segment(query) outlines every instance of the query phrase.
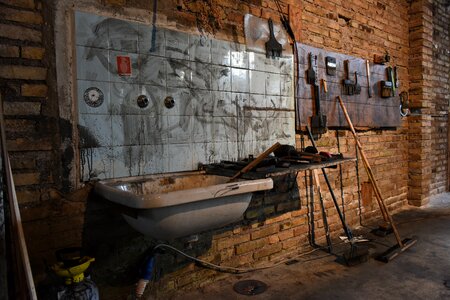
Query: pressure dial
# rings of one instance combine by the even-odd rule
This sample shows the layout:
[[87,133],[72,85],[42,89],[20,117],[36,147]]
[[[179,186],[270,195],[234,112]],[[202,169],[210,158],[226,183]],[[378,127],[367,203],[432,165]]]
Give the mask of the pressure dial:
[[95,87],[91,87],[87,89],[86,89],[84,93],[84,100],[88,106],[93,107],[98,107],[102,104],[104,100],[104,96],[103,92],[99,89]]

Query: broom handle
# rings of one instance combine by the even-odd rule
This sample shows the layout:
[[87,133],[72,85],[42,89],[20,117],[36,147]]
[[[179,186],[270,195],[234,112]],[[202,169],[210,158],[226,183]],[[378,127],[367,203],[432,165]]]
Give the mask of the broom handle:
[[277,142],[261,154],[247,165],[235,174],[229,181],[230,182],[239,177],[243,174],[246,173],[255,167],[264,159],[273,152],[278,149],[282,145],[278,142]]
[[363,160],[365,168],[373,187],[375,191],[376,198],[379,205],[381,211],[385,220],[391,224],[394,233],[397,241],[400,247],[403,247],[403,244],[397,229],[393,221],[392,217],[389,213],[385,204],[379,188],[374,176],[373,172],[367,159],[365,153],[359,140],[345,106],[340,96],[337,96],[341,107],[345,117],[349,125],[351,131],[353,135],[361,156]]

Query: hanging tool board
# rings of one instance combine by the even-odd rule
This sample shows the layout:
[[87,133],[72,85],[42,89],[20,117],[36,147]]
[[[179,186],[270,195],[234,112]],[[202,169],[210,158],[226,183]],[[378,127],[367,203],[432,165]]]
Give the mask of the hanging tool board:
[[[314,94],[314,85],[307,83],[308,71],[311,67],[309,57],[310,53],[314,56],[317,67],[315,68],[316,84],[319,85],[321,113],[326,116],[327,127],[348,127],[336,97],[341,96],[345,103],[351,119],[356,127],[383,128],[400,126],[400,115],[399,110],[400,102],[398,86],[389,98],[382,98],[381,81],[388,81],[388,65],[374,64],[371,60],[369,64],[370,75],[371,97],[369,98],[368,78],[366,74],[366,60],[347,55],[332,52],[298,43],[298,57],[299,78],[297,96],[297,125],[299,131],[311,122],[311,117],[315,115]],[[335,58],[336,69],[329,68],[327,73],[326,64],[333,66]],[[352,82],[357,84],[352,88],[344,84],[344,79],[346,83]],[[344,67],[344,61],[348,61],[348,77]],[[323,81],[326,82],[328,92],[325,93]],[[357,71],[357,81],[354,75]],[[354,94],[359,90],[359,94]]]

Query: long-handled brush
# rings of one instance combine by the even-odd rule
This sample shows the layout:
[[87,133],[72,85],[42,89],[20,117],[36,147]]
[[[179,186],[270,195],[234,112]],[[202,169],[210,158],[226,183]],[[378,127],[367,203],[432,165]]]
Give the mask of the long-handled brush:
[[417,240],[409,238],[402,240],[399,234],[395,224],[392,217],[388,211],[383,199],[381,192],[376,181],[372,170],[366,156],[355,130],[347,111],[345,106],[340,96],[336,96],[339,102],[345,117],[349,125],[351,131],[353,135],[365,168],[372,185],[375,192],[376,199],[384,218],[388,221],[392,228],[394,234],[398,244],[390,248],[379,256],[377,259],[384,262],[388,262],[393,259],[416,243]]
[[[348,251],[344,252],[343,257],[347,265],[350,266],[356,265],[360,263],[368,261],[369,253],[368,246],[360,243],[354,239],[353,233],[347,225],[345,221],[342,213],[340,209],[332,187],[327,175],[325,168],[322,168],[322,172],[328,188],[342,225],[344,231],[347,237],[350,244],[350,248]],[[310,128],[306,125],[307,132],[313,147],[317,149]]]

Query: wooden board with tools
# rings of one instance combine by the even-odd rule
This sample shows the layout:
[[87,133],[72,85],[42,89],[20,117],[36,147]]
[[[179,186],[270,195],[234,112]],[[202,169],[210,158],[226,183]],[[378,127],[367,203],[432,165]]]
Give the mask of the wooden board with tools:
[[[313,123],[317,123],[316,95],[318,90],[320,104],[319,111],[322,115],[319,120],[325,119],[326,127],[347,127],[347,123],[335,98],[340,95],[345,100],[349,114],[356,127],[365,128],[390,128],[398,127],[401,121],[400,110],[400,102],[401,80],[396,73],[397,68],[390,67],[391,63],[381,64],[374,64],[372,59],[367,65],[367,60],[343,54],[328,51],[298,43],[298,66],[300,75],[298,84],[296,113],[298,130],[303,130],[306,125],[314,127]],[[315,84],[311,82],[311,60],[313,64]]]

